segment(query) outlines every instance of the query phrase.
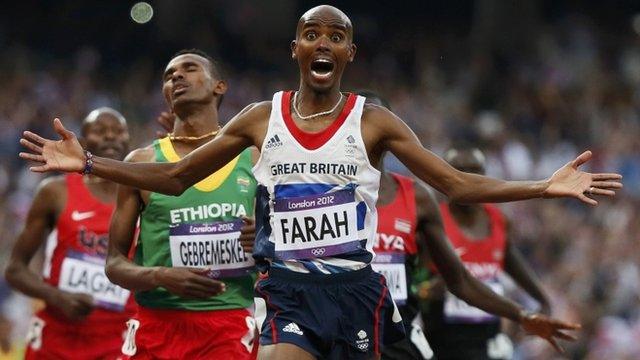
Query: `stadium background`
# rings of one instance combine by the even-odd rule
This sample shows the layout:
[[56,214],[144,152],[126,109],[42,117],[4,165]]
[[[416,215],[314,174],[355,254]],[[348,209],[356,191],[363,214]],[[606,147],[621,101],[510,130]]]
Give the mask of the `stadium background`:
[[[355,62],[347,68],[342,89],[372,88],[388,98],[395,112],[408,122],[426,146],[440,154],[453,141],[464,139],[476,141],[489,157],[489,175],[513,179],[543,178],[587,147],[596,152],[590,170],[616,170],[624,175],[625,188],[614,200],[605,200],[594,210],[574,201],[530,201],[502,206],[514,224],[514,240],[541,277],[553,300],[554,314],[564,319],[580,321],[584,325],[577,343],[567,346],[569,359],[639,359],[640,353],[640,222],[637,217],[640,207],[640,14],[638,1],[520,1],[480,0],[474,1],[332,1],[352,18],[358,50]],[[289,47],[299,15],[318,2],[286,0],[268,1],[162,1],[151,2],[155,14],[147,24],[137,24],[130,19],[131,1],[13,1],[3,3],[0,18],[0,265],[4,265],[10,248],[22,224],[39,176],[29,173],[17,156],[20,131],[29,128],[51,136],[50,120],[59,115],[69,127],[77,129],[82,118],[94,107],[108,105],[120,110],[129,119],[134,147],[148,142],[158,129],[154,118],[167,108],[161,95],[161,72],[172,53],[183,48],[199,47],[223,61],[230,86],[222,107],[222,119],[227,119],[252,101],[268,99],[275,90],[297,88],[297,67],[290,57]],[[24,335],[30,305],[25,299],[10,292],[0,278],[0,302],[4,316],[12,320],[15,345]],[[515,331],[516,359],[554,359],[551,347]],[[388,167],[398,168],[392,160]]]

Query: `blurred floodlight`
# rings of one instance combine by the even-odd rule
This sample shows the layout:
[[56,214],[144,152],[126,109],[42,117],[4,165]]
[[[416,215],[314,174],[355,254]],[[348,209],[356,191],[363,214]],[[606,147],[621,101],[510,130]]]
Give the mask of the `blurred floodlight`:
[[131,8],[130,15],[133,21],[137,23],[142,24],[146,23],[152,19],[153,13],[153,8],[149,3],[145,2],[138,2]]
[[632,18],[632,27],[636,34],[640,35],[640,14],[635,14]]

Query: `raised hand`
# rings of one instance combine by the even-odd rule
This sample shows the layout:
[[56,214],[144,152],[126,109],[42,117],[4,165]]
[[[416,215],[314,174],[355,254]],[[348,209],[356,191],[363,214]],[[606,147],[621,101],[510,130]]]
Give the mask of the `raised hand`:
[[29,152],[22,152],[18,155],[24,159],[36,162],[38,166],[29,167],[31,171],[36,172],[62,171],[67,172],[79,172],[84,169],[86,158],[82,147],[76,137],[74,133],[66,129],[61,123],[60,119],[56,118],[53,123],[55,131],[60,135],[61,139],[56,141],[44,138],[34,133],[27,131],[24,132],[20,144],[29,150]]
[[598,205],[597,201],[587,195],[595,195],[614,196],[616,190],[622,189],[621,175],[613,173],[601,173],[595,174],[589,173],[579,170],[579,167],[591,159],[592,155],[591,151],[585,151],[574,160],[568,163],[554,173],[548,181],[549,185],[543,196],[548,198],[563,197],[574,197],[590,205]]
[[541,314],[525,314],[522,318],[520,325],[528,334],[534,335],[544,339],[550,343],[558,352],[563,353],[564,351],[562,347],[557,343],[557,339],[572,341],[576,341],[576,337],[565,333],[561,330],[577,330],[582,327],[578,324],[573,324],[550,318]]

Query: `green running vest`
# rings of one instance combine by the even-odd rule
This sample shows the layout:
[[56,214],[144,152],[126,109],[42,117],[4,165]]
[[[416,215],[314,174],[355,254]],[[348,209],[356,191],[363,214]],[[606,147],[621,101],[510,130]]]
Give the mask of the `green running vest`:
[[[253,218],[256,184],[252,171],[251,151],[247,149],[223,168],[188,189],[180,196],[169,196],[151,192],[148,204],[140,215],[140,232],[134,260],[137,264],[146,267],[162,266],[172,267],[170,236],[173,242],[176,229],[188,227],[193,223],[195,230],[208,229],[220,222],[237,220],[244,215]],[[253,288],[255,280],[255,270],[240,276],[220,278],[226,285],[226,291],[220,295],[203,300],[185,299],[172,294],[163,288],[136,292],[135,297],[139,305],[151,308],[178,309],[197,311],[247,308],[253,304]],[[174,246],[174,257],[187,259],[183,266],[203,267],[198,264],[199,259],[226,259],[228,262],[231,256],[237,260],[243,254],[238,241],[228,240],[224,242],[211,242],[205,252],[203,245],[188,247],[189,241],[184,241],[181,247]],[[180,160],[168,137],[153,142],[156,162],[174,162]],[[252,256],[245,253],[243,259],[248,259]],[[207,236],[195,234],[191,237]]]

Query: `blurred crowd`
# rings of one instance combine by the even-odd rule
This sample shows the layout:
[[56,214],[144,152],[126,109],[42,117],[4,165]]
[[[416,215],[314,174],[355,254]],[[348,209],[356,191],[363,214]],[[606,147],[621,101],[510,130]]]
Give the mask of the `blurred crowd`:
[[[640,359],[640,99],[640,37],[630,29],[624,36],[610,36],[587,18],[577,16],[546,24],[514,46],[456,34],[418,37],[402,30],[393,46],[365,47],[346,71],[343,89],[370,88],[388,98],[393,110],[412,127],[426,147],[440,154],[458,140],[474,141],[488,156],[488,175],[509,179],[542,179],[587,148],[595,153],[587,168],[594,171],[616,171],[623,174],[625,188],[613,199],[603,199],[596,209],[574,201],[535,200],[501,206],[513,223],[513,239],[542,279],[553,300],[554,316],[583,323],[578,342],[566,346],[566,357],[577,359]],[[124,70],[104,72],[109,65],[105,54],[92,47],[83,47],[63,59],[47,57],[29,46],[14,46],[0,52],[0,183],[0,264],[5,264],[11,245],[23,222],[40,177],[27,171],[27,164],[18,159],[20,133],[27,128],[52,137],[50,122],[55,116],[76,131],[83,117],[95,107],[109,105],[121,111],[129,121],[133,148],[150,142],[159,128],[154,119],[167,108],[161,93],[161,70],[168,59],[136,58]],[[281,66],[269,71],[257,71],[226,64],[229,89],[222,105],[222,119],[228,119],[252,101],[268,99],[275,90],[297,88],[295,67],[283,45]],[[0,281],[0,294],[3,313],[14,323],[13,336],[19,344],[28,320],[29,307]],[[546,344],[513,331],[517,359],[552,359],[558,355]],[[404,171],[392,158],[386,164],[393,170]],[[224,48],[215,50],[224,61]]]

